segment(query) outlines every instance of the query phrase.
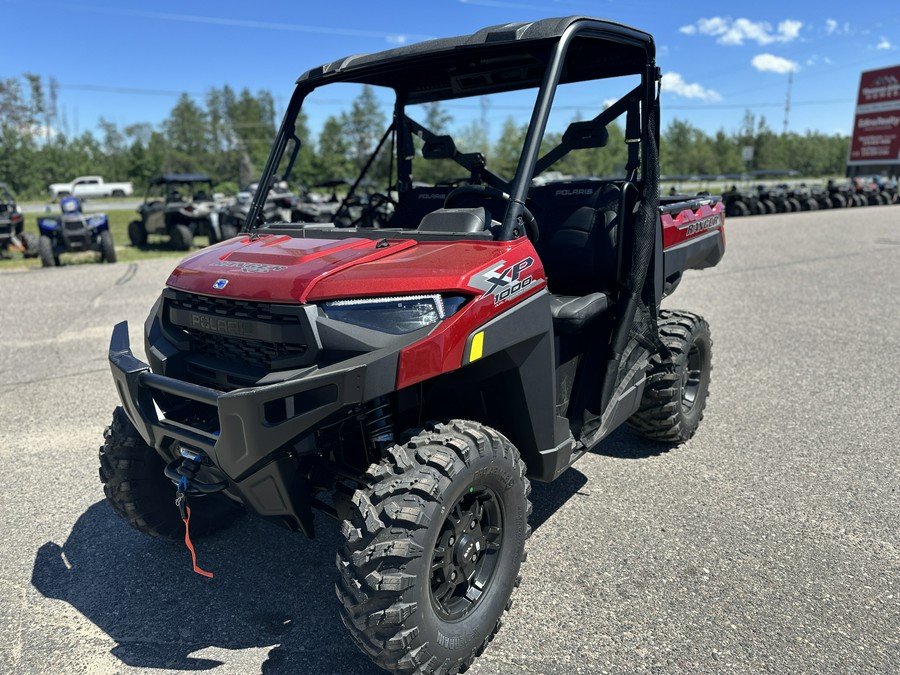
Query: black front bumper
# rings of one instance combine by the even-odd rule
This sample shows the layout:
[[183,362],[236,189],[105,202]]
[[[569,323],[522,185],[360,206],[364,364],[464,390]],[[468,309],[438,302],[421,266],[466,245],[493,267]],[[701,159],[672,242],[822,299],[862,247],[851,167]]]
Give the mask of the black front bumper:
[[[395,387],[399,348],[387,348],[368,353],[329,367],[318,369],[297,379],[225,392],[154,373],[148,364],[136,358],[131,351],[126,321],[115,325],[109,348],[109,360],[116,387],[126,413],[142,437],[168,461],[178,456],[177,444],[203,452],[228,481],[228,492],[258,514],[279,519],[290,527],[308,532],[309,496],[296,457],[316,452],[313,432],[328,416],[391,392]],[[182,407],[193,406],[206,412],[205,418],[218,419],[218,428],[210,429],[168,418],[161,412],[175,400]]]

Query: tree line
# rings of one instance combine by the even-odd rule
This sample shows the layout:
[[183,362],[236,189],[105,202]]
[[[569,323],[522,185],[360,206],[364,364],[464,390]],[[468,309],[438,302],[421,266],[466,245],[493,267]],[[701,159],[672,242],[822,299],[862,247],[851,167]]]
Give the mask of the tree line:
[[[110,180],[132,180],[139,192],[151,177],[167,172],[194,172],[211,174],[219,189],[230,193],[258,178],[282,115],[269,91],[234,91],[231,87],[211,88],[200,102],[183,93],[161,125],[142,123],[121,126],[102,117],[95,129],[72,134],[58,112],[56,81],[28,73],[19,78],[0,79],[0,181],[6,182],[23,200],[45,198],[49,183],[67,181],[79,175],[98,174]],[[667,175],[740,173],[749,170],[794,170],[807,177],[844,174],[850,139],[846,135],[775,133],[762,118],[748,111],[739,129],[730,133],[722,129],[711,135],[680,118],[664,124],[661,141],[661,174]],[[310,135],[306,118],[299,119],[298,136],[315,139],[300,150],[293,180],[308,187],[327,179],[356,175],[384,130],[388,114],[380,107],[371,89],[364,87],[347,112],[326,118],[317,134]],[[487,165],[499,175],[512,176],[526,128],[508,117],[496,139],[490,143],[478,121],[457,129],[449,112],[435,104],[426,107],[425,125],[437,133],[451,132],[460,148],[487,148]],[[616,175],[627,160],[623,129],[613,123],[607,148],[570,154],[552,168],[573,175]],[[429,180],[439,177],[440,165],[427,163],[417,169],[416,179]],[[388,161],[375,163],[372,179],[387,178]],[[559,134],[550,133],[545,141],[549,145],[559,141]],[[745,162],[746,148],[753,148],[751,160]]]

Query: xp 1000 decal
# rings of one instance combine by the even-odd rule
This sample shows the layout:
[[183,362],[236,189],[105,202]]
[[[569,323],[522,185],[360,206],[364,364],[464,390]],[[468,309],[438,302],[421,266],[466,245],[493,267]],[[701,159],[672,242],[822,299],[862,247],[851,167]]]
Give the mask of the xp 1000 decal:
[[517,262],[509,264],[502,260],[488,268],[477,273],[470,279],[469,285],[484,291],[486,295],[492,295],[496,305],[518,296],[531,286],[534,281],[533,276],[528,272],[535,262],[533,258],[529,256]]

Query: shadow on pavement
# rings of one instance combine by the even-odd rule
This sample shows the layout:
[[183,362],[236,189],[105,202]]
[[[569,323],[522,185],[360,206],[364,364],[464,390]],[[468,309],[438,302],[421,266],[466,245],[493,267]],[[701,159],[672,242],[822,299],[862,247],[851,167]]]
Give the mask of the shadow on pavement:
[[[211,670],[223,664],[220,660],[193,655],[209,647],[237,650],[270,647],[261,671],[269,675],[302,672],[350,672],[360,675],[383,673],[353,645],[339,617],[333,584],[337,577],[334,561],[341,539],[337,526],[319,517],[318,538],[313,540],[281,529],[255,517],[243,517],[233,529],[195,543],[199,566],[216,574],[211,580],[191,572],[190,556],[183,543],[149,538],[128,527],[102,500],[89,508],[77,521],[63,546],[48,541],[38,550],[32,574],[32,584],[43,596],[67,602],[118,643],[110,652],[128,666],[189,671]],[[533,482],[533,529],[539,528],[588,482],[584,475],[573,467],[551,484]]]
[[222,664],[219,660],[191,656],[209,646],[232,650],[272,647],[262,668],[264,673],[325,672],[382,673],[351,642],[339,617],[333,584],[336,576],[334,561],[339,541],[337,527],[324,526],[319,539],[313,540],[281,530],[257,518],[244,517],[234,529],[195,543],[200,566],[215,573],[215,579],[206,579],[191,572],[190,557],[183,543],[152,539],[132,530],[103,502],[95,503],[79,518],[63,546],[49,541],[38,550],[32,576],[33,586],[46,597],[66,601],[118,643],[111,653],[129,666],[194,671],[210,670]]
[[591,452],[601,455],[621,459],[645,459],[662,455],[675,448],[677,444],[649,440],[642,437],[623,426],[617,429],[590,450]]

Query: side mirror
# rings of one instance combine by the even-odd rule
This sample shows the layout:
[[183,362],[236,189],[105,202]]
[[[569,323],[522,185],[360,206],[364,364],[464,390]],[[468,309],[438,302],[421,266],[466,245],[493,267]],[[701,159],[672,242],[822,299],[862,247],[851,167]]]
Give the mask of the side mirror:
[[458,152],[452,137],[448,135],[440,135],[432,138],[426,141],[422,149],[423,158],[431,160],[444,159],[451,159],[456,156]]
[[605,126],[594,120],[574,122],[568,126],[563,135],[563,145],[572,149],[601,148],[606,146],[609,139],[609,135]]

